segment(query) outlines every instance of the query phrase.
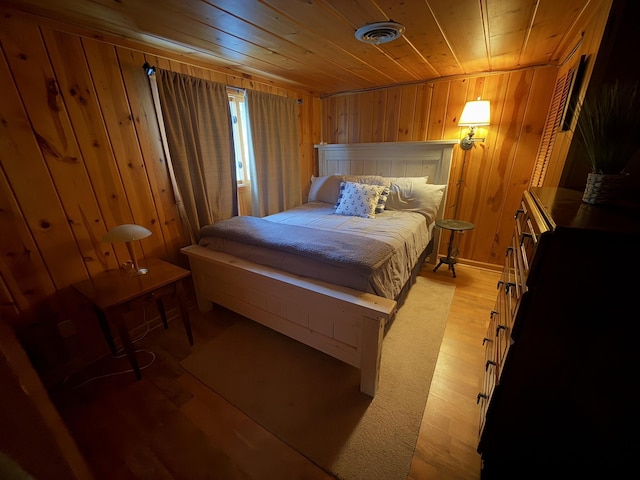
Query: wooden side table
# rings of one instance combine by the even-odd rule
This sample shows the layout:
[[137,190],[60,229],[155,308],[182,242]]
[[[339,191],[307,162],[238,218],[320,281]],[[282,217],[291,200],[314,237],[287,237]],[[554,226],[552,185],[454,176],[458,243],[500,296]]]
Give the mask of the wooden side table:
[[110,270],[102,273],[91,279],[74,284],[72,286],[92,303],[103,333],[113,355],[117,353],[109,325],[109,320],[115,324],[122,341],[127,356],[133,368],[137,379],[141,379],[141,373],[130,336],[125,324],[125,315],[137,304],[155,299],[165,330],[168,325],[162,297],[168,294],[174,294],[177,298],[182,320],[190,345],[194,345],[190,322],[186,305],[186,297],[183,282],[192,272],[160,259],[148,258],[139,263],[148,269],[148,273],[144,275],[128,276],[120,270]]
[[460,232],[474,229],[475,225],[469,222],[451,219],[447,219],[445,220],[437,220],[435,225],[443,229],[450,230],[451,232],[447,250],[447,256],[440,258],[439,262],[433,271],[437,271],[442,264],[447,264],[452,273],[454,278],[456,277],[455,266],[458,256],[458,250],[456,244],[456,238],[455,236],[456,232]]

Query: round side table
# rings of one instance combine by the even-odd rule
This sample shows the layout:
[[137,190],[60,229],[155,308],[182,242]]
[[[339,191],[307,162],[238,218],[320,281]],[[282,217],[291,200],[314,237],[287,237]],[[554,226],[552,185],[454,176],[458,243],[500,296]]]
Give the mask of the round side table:
[[475,225],[469,222],[452,219],[436,220],[436,226],[444,230],[450,230],[451,232],[447,250],[447,256],[440,258],[439,262],[433,271],[436,272],[442,264],[447,264],[453,275],[453,277],[456,277],[455,266],[458,256],[458,251],[456,243],[456,232],[460,232],[474,229]]

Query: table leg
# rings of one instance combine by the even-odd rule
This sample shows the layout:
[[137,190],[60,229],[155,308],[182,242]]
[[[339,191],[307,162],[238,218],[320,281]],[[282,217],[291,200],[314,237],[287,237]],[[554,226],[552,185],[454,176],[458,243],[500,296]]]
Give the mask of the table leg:
[[104,336],[113,356],[117,356],[117,349],[115,345],[111,331],[109,326],[106,314],[98,307],[94,307],[95,313]]
[[447,257],[448,262],[451,262],[452,259],[455,242],[455,231],[451,229],[450,240],[448,244]]
[[132,342],[128,331],[125,324],[124,317],[124,312],[117,312],[115,321],[127,356],[133,369],[137,379],[140,380],[141,378],[141,371],[139,367]]
[[176,295],[184,327],[188,337],[190,345],[193,345],[193,339],[188,310],[186,306],[186,296],[182,280],[177,282],[175,286],[176,290]]
[[164,305],[162,298],[158,298],[156,301],[156,304],[161,317],[162,322],[165,329],[165,330],[168,329],[168,323],[165,310]]

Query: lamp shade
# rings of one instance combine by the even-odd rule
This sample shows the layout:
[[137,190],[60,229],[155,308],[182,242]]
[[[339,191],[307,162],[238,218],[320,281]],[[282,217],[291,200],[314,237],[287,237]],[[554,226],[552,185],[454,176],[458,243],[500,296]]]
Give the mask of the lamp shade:
[[470,101],[466,103],[458,123],[459,126],[469,126],[469,127],[490,125],[490,102],[487,100],[483,101],[479,99],[475,101]]
[[111,243],[124,242],[129,242],[142,239],[150,236],[153,232],[142,226],[134,224],[122,224],[110,229],[104,236],[102,241]]
[[142,226],[134,224],[122,224],[111,229],[104,235],[103,240],[105,242],[114,243],[125,242],[131,258],[131,262],[124,262],[123,267],[130,264],[133,268],[128,271],[128,275],[131,276],[144,275],[149,271],[145,268],[140,268],[137,259],[133,242],[150,236],[153,232]]

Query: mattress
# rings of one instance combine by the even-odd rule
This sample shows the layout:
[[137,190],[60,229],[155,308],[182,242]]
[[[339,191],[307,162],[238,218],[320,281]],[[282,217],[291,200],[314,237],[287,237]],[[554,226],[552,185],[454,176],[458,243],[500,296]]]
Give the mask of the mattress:
[[321,202],[309,202],[298,207],[279,213],[263,217],[270,222],[299,226],[320,230],[324,232],[338,232],[377,240],[389,246],[393,252],[386,261],[370,272],[343,266],[307,255],[249,244],[227,238],[208,236],[202,236],[198,244],[214,250],[221,251],[260,264],[269,266],[303,276],[393,299],[397,298],[404,286],[411,277],[412,270],[419,261],[431,238],[433,226],[424,215],[418,212],[394,210],[386,210],[372,218],[366,218],[336,214],[333,205]]

